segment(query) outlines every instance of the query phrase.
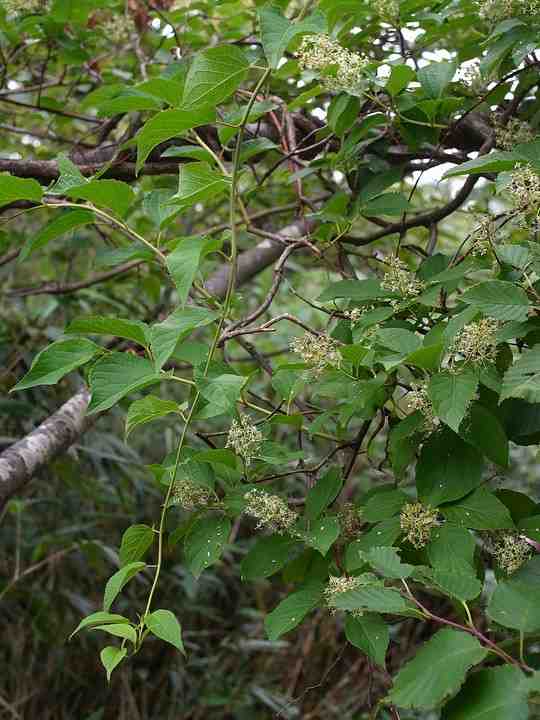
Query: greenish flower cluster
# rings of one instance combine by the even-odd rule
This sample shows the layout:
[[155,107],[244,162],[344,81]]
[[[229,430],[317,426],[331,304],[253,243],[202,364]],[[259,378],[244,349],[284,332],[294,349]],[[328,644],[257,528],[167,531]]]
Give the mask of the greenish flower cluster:
[[451,352],[460,355],[467,362],[477,365],[482,365],[494,360],[497,352],[497,343],[496,334],[499,328],[499,322],[491,318],[482,318],[482,319],[468,324],[463,327],[456,336],[450,348]]
[[289,530],[297,521],[297,514],[289,508],[285,500],[279,496],[267,493],[265,491],[255,488],[245,493],[244,498],[246,500],[245,513],[251,516],[258,520],[256,529],[265,528],[278,533],[283,533]]
[[330,365],[336,367],[341,366],[341,356],[338,349],[339,345],[337,341],[326,334],[316,335],[308,332],[305,336],[294,338],[291,342],[290,347],[292,351],[300,356],[305,363],[311,366],[316,373],[322,372],[324,368]]
[[419,502],[404,504],[400,514],[400,526],[409,541],[415,548],[419,549],[425,546],[430,540],[432,529],[439,525],[437,509]]
[[494,557],[499,567],[508,575],[512,574],[517,571],[520,567],[532,557],[533,551],[531,547],[524,538],[514,533],[501,533],[493,538],[487,544],[488,549]]
[[365,69],[369,62],[367,58],[345,48],[336,40],[325,34],[317,34],[305,36],[298,51],[298,61],[301,69],[311,71],[319,75],[324,86],[331,92],[345,92],[360,95],[365,85]]
[[249,418],[241,414],[239,420],[234,419],[229,430],[226,447],[234,450],[234,452],[242,458],[246,466],[249,466],[253,458],[255,458],[259,452],[263,441],[263,435],[255,426],[250,423]]
[[199,508],[209,506],[207,505],[216,499],[215,493],[209,488],[197,484],[188,479],[182,479],[175,482],[173,487],[171,503],[180,506],[185,510],[192,511]]
[[415,274],[408,269],[405,263],[396,256],[387,256],[384,260],[388,267],[381,283],[382,288],[399,294],[405,297],[414,297],[420,294],[424,287],[423,283],[415,278]]

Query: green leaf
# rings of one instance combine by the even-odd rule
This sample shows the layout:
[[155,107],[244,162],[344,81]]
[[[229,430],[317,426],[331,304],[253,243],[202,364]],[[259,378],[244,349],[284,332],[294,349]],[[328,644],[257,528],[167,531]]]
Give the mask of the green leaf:
[[535,515],[523,519],[518,522],[518,527],[521,532],[528,537],[536,541],[536,542],[540,542],[540,515]]
[[423,89],[428,97],[436,99],[441,98],[446,88],[451,81],[456,71],[456,64],[445,61],[439,62],[433,62],[417,71],[417,77]]
[[514,397],[521,398],[530,403],[536,403],[540,402],[540,345],[536,345],[532,348],[524,351],[506,372],[503,378],[503,382],[500,399],[500,402],[508,398]]
[[98,108],[97,117],[110,117],[115,115],[134,111],[151,110],[157,110],[161,109],[162,104],[159,99],[149,94],[137,91],[135,88],[131,88],[111,99],[106,99],[102,102],[98,103]]
[[92,627],[91,630],[100,630],[108,633],[114,636],[126,639],[135,645],[137,641],[137,632],[130,624],[122,623],[120,624],[108,624]]
[[187,568],[198,578],[204,569],[215,563],[220,557],[227,542],[231,528],[231,524],[228,518],[216,516],[210,516],[197,519],[190,529],[184,541],[184,548]]
[[243,164],[252,158],[262,153],[279,148],[274,142],[267,138],[263,137],[245,141],[241,144],[239,162]]
[[42,199],[43,191],[42,187],[36,180],[12,176],[3,172],[0,176],[0,207],[19,200],[27,200],[40,203]]
[[370,613],[359,617],[348,615],[345,620],[345,634],[348,642],[363,652],[378,665],[385,668],[385,658],[389,643],[389,630],[388,626],[378,614]]
[[104,207],[112,210],[122,218],[125,214],[135,198],[134,190],[126,183],[112,179],[105,179],[103,180],[95,180],[78,186],[70,187],[67,193],[70,197],[87,200],[97,207]]
[[193,306],[188,306],[184,308],[178,308],[163,321],[151,327],[151,348],[156,367],[161,369],[170,357],[179,341],[184,338],[196,328],[208,325],[219,317],[218,313],[201,307]]
[[88,210],[80,210],[79,209],[66,211],[55,218],[37,233],[37,235],[30,235],[24,244],[19,255],[18,261],[21,262],[28,258],[32,253],[48,244],[52,240],[76,228],[95,221],[95,216],[93,212]]
[[111,352],[93,366],[89,374],[89,382],[91,393],[91,399],[88,409],[88,414],[101,412],[110,408],[126,395],[133,391],[159,382],[160,376],[154,369],[153,364],[148,360],[128,353],[118,352]]
[[280,10],[269,4],[259,10],[260,34],[263,47],[266,57],[271,68],[276,68],[289,45],[294,39],[302,34],[323,33],[327,31],[327,27],[325,17],[322,13],[317,11],[299,22],[293,23],[281,14]]
[[323,595],[324,587],[322,583],[314,582],[290,594],[278,604],[276,608],[266,616],[264,624],[266,632],[270,640],[274,641],[297,626],[311,610],[317,606]]
[[28,372],[15,386],[10,392],[17,391],[41,385],[54,385],[65,375],[91,360],[101,349],[95,343],[83,338],[75,339],[61,340],[54,342],[36,355]]
[[442,712],[442,720],[526,720],[530,717],[527,699],[527,691],[523,674],[517,667],[507,666],[484,669],[471,675],[457,696],[451,700],[444,708]]
[[450,629],[444,629],[437,632],[399,672],[394,680],[394,685],[388,696],[387,700],[399,707],[424,710],[436,707],[447,697],[455,693],[462,684],[469,668],[481,662],[487,656],[487,650],[481,646],[477,639],[466,633]]
[[341,610],[350,611],[357,610],[384,613],[396,614],[405,613],[410,610],[410,605],[400,593],[397,589],[384,587],[381,585],[371,584],[336,594],[329,602],[331,606]]
[[388,519],[393,517],[399,513],[404,504],[410,500],[409,496],[401,490],[395,490],[390,487],[382,488],[370,496],[362,510],[362,518],[370,523]]
[[341,490],[343,483],[343,479],[340,467],[331,467],[325,475],[318,479],[315,484],[309,491],[306,498],[305,512],[307,517],[311,520],[318,518],[321,514],[335,499]]
[[133,341],[144,347],[148,345],[147,335],[148,327],[144,322],[113,317],[93,315],[77,317],[70,323],[66,329],[66,334],[109,335]]
[[430,563],[434,566],[438,565],[442,565],[447,561],[449,557],[458,558],[472,566],[476,544],[473,535],[465,528],[447,522],[432,530],[430,541],[427,547],[427,551]]
[[330,516],[323,516],[315,521],[308,530],[298,532],[298,537],[300,537],[309,545],[313,547],[317,550],[324,556],[339,536],[340,532],[340,526],[337,518]]
[[137,524],[130,527],[123,533],[119,555],[121,566],[125,566],[143,558],[152,545],[154,540],[154,532],[151,527],[144,524]]
[[503,426],[495,415],[477,401],[470,405],[468,414],[460,428],[460,436],[467,442],[475,446],[491,461],[504,467],[508,467],[509,449],[509,443]]
[[387,578],[400,579],[408,577],[414,571],[414,566],[401,562],[398,550],[393,547],[372,547],[366,553],[366,559],[375,571]]
[[504,172],[512,169],[519,160],[519,159],[514,153],[501,151],[496,151],[491,153],[463,163],[445,172],[441,179],[468,174],[480,174],[494,172]]
[[249,64],[244,52],[239,48],[230,44],[226,46],[211,48],[197,53],[192,62],[186,78],[184,90],[183,103],[185,107],[194,108],[206,105],[214,107],[221,103],[233,94],[247,76]]
[[242,561],[241,566],[241,575],[244,580],[252,580],[269,577],[282,569],[290,560],[294,550],[299,545],[296,541],[285,535],[272,535],[258,538]]
[[[171,253],[167,256],[167,268],[175,283],[177,289],[181,308],[184,307],[201,261],[208,253],[218,249],[220,242],[203,236],[204,237],[192,237],[183,239]],[[188,164],[186,168],[191,167]]]
[[365,554],[370,548],[380,546],[391,546],[402,533],[400,526],[400,517],[393,517],[379,523],[369,530],[361,535],[360,539],[353,542],[349,545],[346,552],[345,565],[347,571],[350,572],[360,568],[365,564]]
[[206,163],[195,162],[179,165],[179,181],[177,193],[171,197],[169,203],[174,205],[179,212],[198,203],[201,203],[209,199],[214,199],[229,189],[230,185],[230,178],[212,169]]
[[538,601],[538,587],[533,588],[528,583],[512,579],[498,583],[487,609],[488,616],[493,620],[503,626],[525,632],[537,632],[540,628],[540,605]]
[[376,216],[380,215],[399,216],[406,212],[409,207],[409,201],[405,196],[399,193],[385,193],[368,201],[364,206],[360,208],[360,213],[365,216]]
[[187,109],[174,109],[162,111],[146,122],[136,136],[137,152],[136,173],[138,174],[151,151],[158,145],[166,141],[180,136],[187,131],[202,125],[213,123],[216,117],[215,108],[202,106],[197,108]]
[[466,369],[460,372],[443,372],[432,376],[428,388],[428,393],[431,400],[435,414],[457,433],[463,419],[467,413],[468,408],[475,396],[478,384],[477,374],[470,370]]
[[221,414],[232,413],[239,398],[242,389],[247,381],[247,377],[231,374],[225,374],[212,378],[199,378],[197,385],[203,398],[208,401],[208,405],[203,408],[199,415],[200,418],[205,418],[214,417]]
[[506,506],[501,502],[489,491],[482,487],[476,490],[465,498],[456,503],[441,507],[441,512],[448,521],[465,528],[480,530],[493,530],[513,527],[513,521]]
[[425,419],[423,415],[420,411],[416,411],[392,427],[389,432],[388,452],[393,471],[396,477],[401,477],[415,458],[416,449],[419,443],[418,438],[418,432],[425,423]]
[[104,611],[108,612],[117,596],[125,585],[147,565],[143,562],[132,562],[118,570],[108,581],[105,588],[103,605]]
[[373,279],[365,280],[344,280],[333,283],[325,289],[318,299],[321,302],[325,302],[340,298],[347,298],[357,301],[366,301],[384,297],[392,296],[392,294],[381,288],[379,282]]
[[473,567],[466,561],[448,552],[447,557],[443,559],[440,563],[435,565],[432,572],[432,577],[437,586],[445,593],[454,597],[461,601],[468,601],[477,597],[482,590],[482,584],[477,577]]
[[182,100],[183,84],[177,80],[161,77],[151,79],[134,86],[137,91],[149,94],[162,100],[172,106],[179,106]]
[[129,620],[121,615],[108,613],[109,612],[98,611],[82,619],[74,631],[69,635],[70,639],[78,632],[83,629],[88,627],[92,627],[96,625],[103,625],[108,623],[115,624],[124,623],[129,624]]
[[390,76],[387,81],[384,89],[393,97],[397,95],[408,86],[409,83],[415,78],[416,74],[414,70],[407,65],[403,64],[398,65],[393,65]]
[[127,655],[127,648],[120,648],[112,646],[106,646],[100,653],[100,659],[106,671],[108,683],[110,681],[111,675],[114,670]]
[[171,644],[185,655],[181,632],[181,626],[175,615],[171,611],[164,609],[159,609],[145,616],[144,621],[146,627],[157,637]]
[[352,127],[359,115],[360,103],[358,98],[343,93],[332,99],[328,111],[328,123],[330,127],[338,137],[341,137]]
[[180,406],[174,401],[164,400],[156,396],[148,395],[138,400],[134,401],[130,406],[126,417],[125,438],[127,439],[133,430],[137,427],[172,413],[180,413]]
[[376,335],[377,343],[382,346],[402,355],[407,355],[415,351],[421,346],[422,342],[420,338],[411,331],[401,328],[383,328],[378,330]]
[[456,500],[463,497],[481,483],[483,463],[482,457],[475,448],[464,442],[461,438],[451,431],[446,430],[433,435],[424,443],[416,469],[416,485],[419,498],[422,502],[436,507],[442,503]]
[[480,283],[467,290],[459,299],[465,303],[473,305],[484,314],[500,320],[517,321],[527,320],[529,303],[525,291],[514,283],[507,281],[492,280]]

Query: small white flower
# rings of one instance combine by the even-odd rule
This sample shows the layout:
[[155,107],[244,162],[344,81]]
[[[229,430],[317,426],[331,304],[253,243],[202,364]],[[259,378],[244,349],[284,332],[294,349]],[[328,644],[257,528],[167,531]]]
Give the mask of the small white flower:
[[244,498],[246,501],[245,512],[258,520],[257,529],[265,527],[275,532],[282,533],[290,529],[297,519],[297,514],[289,508],[286,502],[280,496],[271,494],[259,489],[255,488],[245,493]]

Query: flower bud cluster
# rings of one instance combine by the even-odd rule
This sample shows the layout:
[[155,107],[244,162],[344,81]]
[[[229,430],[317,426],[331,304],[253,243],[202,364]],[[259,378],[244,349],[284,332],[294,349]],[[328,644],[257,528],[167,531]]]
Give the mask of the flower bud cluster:
[[340,92],[344,91],[353,94],[360,94],[365,83],[364,72],[369,60],[363,56],[345,48],[327,34],[317,34],[305,36],[298,51],[298,58],[300,69],[308,70],[321,75],[322,84],[331,92]]
[[201,507],[205,507],[210,503],[216,499],[215,493],[209,488],[199,485],[188,479],[182,479],[175,482],[173,487],[172,494],[171,503],[177,505],[181,506],[184,510],[191,511]]
[[327,605],[331,606],[332,602],[336,596],[348,591],[356,589],[361,583],[360,579],[357,577],[330,576],[327,586],[324,592],[324,595]]
[[533,15],[540,14],[540,0],[479,0],[480,10],[480,14],[485,20],[496,22],[504,19],[511,18],[521,15]]
[[497,345],[496,334],[499,328],[499,321],[489,318],[485,318],[468,324],[463,327],[456,336],[449,351],[461,355],[465,361],[475,364],[483,364],[495,360],[497,349]]
[[535,135],[527,122],[522,121],[517,118],[511,118],[505,125],[500,124],[495,127],[495,136],[497,146],[505,150],[510,150],[517,144],[530,142],[535,139]]
[[129,41],[131,37],[136,31],[136,27],[131,15],[121,14],[115,14],[106,18],[100,25],[100,30],[107,39],[114,45],[120,45]]
[[540,177],[530,164],[518,166],[511,174],[511,180],[506,189],[516,209],[521,213],[538,215],[540,208]]
[[476,257],[486,256],[491,250],[496,237],[497,227],[495,223],[491,217],[485,217],[480,219],[479,223],[476,228],[472,231],[471,236],[472,243],[471,254]]
[[400,526],[409,541],[415,548],[419,549],[425,546],[429,542],[432,529],[438,525],[438,511],[430,506],[418,502],[414,503],[409,503],[403,506],[400,516]]
[[422,291],[424,287],[423,283],[415,278],[415,274],[408,270],[405,263],[395,256],[389,256],[384,259],[389,267],[381,282],[381,287],[392,292],[396,292],[405,297],[413,297],[419,295]]
[[427,391],[427,385],[415,384],[407,396],[407,402],[410,409],[414,411],[420,411],[424,417],[424,429],[428,432],[433,432],[440,424],[439,418],[435,416],[432,404]]
[[364,313],[365,313],[365,309],[359,308],[353,308],[350,310],[344,310],[344,316],[351,320],[352,323],[355,323],[359,321]]
[[344,503],[339,509],[337,515],[341,531],[341,537],[343,541],[351,541],[356,539],[360,534],[362,524],[361,511],[354,503]]
[[514,533],[501,533],[490,540],[486,545],[487,549],[494,557],[499,567],[508,575],[512,574],[517,571],[520,567],[532,557],[533,552],[532,548],[525,539]]
[[283,533],[287,531],[294,525],[297,520],[297,514],[289,508],[286,502],[280,496],[267,493],[259,489],[255,488],[245,493],[244,498],[246,501],[245,512],[251,516],[258,520],[256,529],[266,528],[274,532]]
[[308,333],[303,336],[294,338],[291,342],[290,349],[301,357],[304,362],[312,367],[319,374],[323,369],[329,365],[339,367],[341,363],[341,356],[338,349],[339,345],[337,341],[326,334],[316,335]]
[[48,7],[48,0],[2,0],[2,7],[8,15],[25,15],[41,13],[45,12]]
[[263,439],[262,433],[253,425],[249,422],[249,418],[244,415],[240,414],[240,420],[233,419],[227,438],[226,448],[232,448],[237,455],[241,456],[246,466],[250,465],[252,459],[259,453]]
[[399,0],[371,0],[370,6],[376,14],[384,21],[390,24],[397,24],[399,20]]

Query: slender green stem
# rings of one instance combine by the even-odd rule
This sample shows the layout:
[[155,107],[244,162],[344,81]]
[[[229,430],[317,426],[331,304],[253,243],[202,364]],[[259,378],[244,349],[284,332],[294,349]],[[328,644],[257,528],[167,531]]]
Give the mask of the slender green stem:
[[[229,258],[231,265],[225,299],[222,310],[203,372],[203,377],[207,376],[210,366],[218,345],[224,323],[229,314],[236,282],[237,262],[237,253],[236,206],[240,165],[240,151],[245,128],[254,102],[260,89],[270,74],[270,69],[266,69],[259,81],[246,107],[243,118],[237,137],[231,173],[230,201],[229,206],[231,237],[231,253]],[[166,516],[170,501],[188,429],[195,413],[200,397],[200,391],[196,390],[193,400],[184,425],[178,445],[172,474],[162,508],[158,532],[158,555],[153,582],[148,597],[145,610],[139,625],[139,637],[142,637],[145,616],[149,613],[162,569],[163,551],[163,539]]]
[[91,204],[85,205],[78,203],[74,203],[66,201],[44,203],[48,207],[68,207],[88,209],[104,219],[110,224],[114,226],[128,236],[142,243],[149,248],[152,252],[156,254],[165,265],[167,259],[163,253],[145,238],[122,221]]

